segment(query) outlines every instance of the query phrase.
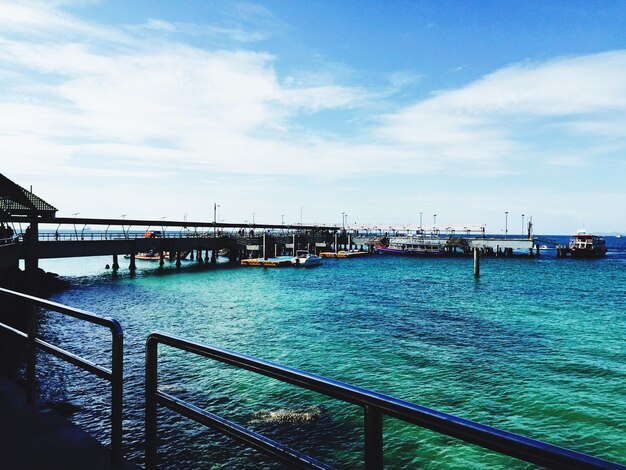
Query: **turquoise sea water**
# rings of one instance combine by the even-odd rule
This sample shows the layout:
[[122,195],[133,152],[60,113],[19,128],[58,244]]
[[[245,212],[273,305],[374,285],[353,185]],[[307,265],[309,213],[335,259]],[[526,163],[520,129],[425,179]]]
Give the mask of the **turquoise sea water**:
[[[145,338],[152,330],[171,333],[357,385],[489,425],[618,462],[626,464],[626,366],[624,362],[626,331],[626,248],[618,239],[608,238],[610,253],[604,260],[557,259],[549,252],[538,258],[482,259],[480,280],[474,280],[471,259],[423,259],[377,256],[355,259],[325,260],[322,266],[311,269],[278,269],[227,267],[196,269],[190,260],[179,273],[171,264],[160,272],[154,262],[138,261],[139,275],[131,278],[124,266],[117,278],[103,268],[110,258],[91,258],[44,261],[42,268],[60,273],[72,282],[72,287],[51,299],[120,320],[125,332],[125,453],[139,464],[143,458],[143,375]],[[362,465],[362,413],[358,408],[248,373],[165,349],[162,353],[161,382],[168,392],[284,442],[344,469]],[[385,420],[385,462],[389,468],[529,468],[533,466],[389,419]],[[160,454],[164,468],[245,468],[270,466],[268,460],[188,421],[165,412],[160,415]],[[47,357],[41,360],[56,367],[40,372],[52,399],[66,399],[82,406],[73,419],[106,443],[108,439],[108,385]],[[98,334],[77,323],[49,314],[43,325],[46,335],[91,358],[107,361],[106,332]],[[311,409],[321,414],[313,423],[290,424],[267,422],[256,413],[263,411]]]

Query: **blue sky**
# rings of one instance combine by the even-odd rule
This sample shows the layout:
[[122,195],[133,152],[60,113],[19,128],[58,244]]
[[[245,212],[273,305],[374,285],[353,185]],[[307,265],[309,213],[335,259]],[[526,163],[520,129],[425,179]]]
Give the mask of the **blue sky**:
[[377,2],[75,1],[17,2],[0,0],[0,171],[60,208],[59,215],[147,218],[213,220],[213,202],[220,204],[220,220],[270,222],[299,222],[301,210],[304,223],[341,223],[341,212],[348,213],[348,224],[417,224],[422,211],[424,223],[447,225],[486,224],[488,232],[501,233],[508,210],[510,229],[521,227],[521,214],[532,215],[538,233],[570,233],[583,226],[591,231],[626,231],[626,2],[591,2],[413,1]]

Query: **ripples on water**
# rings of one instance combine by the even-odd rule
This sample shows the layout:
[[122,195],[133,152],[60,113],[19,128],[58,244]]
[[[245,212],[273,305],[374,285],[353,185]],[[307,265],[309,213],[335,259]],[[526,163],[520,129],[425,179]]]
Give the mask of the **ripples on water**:
[[[213,268],[158,271],[153,263],[137,261],[141,273],[132,279],[124,268],[115,280],[104,268],[109,258],[46,261],[42,267],[68,276],[75,286],[51,299],[120,320],[125,332],[125,453],[138,463],[143,461],[143,373],[145,337],[153,331],[167,332],[351,383],[469,419],[622,463],[626,461],[624,331],[626,313],[626,252],[615,251],[598,261],[558,260],[547,254],[538,259],[482,259],[480,281],[472,277],[472,259],[415,259],[378,256],[346,260],[327,260],[316,269]],[[254,375],[164,348],[161,354],[161,386],[171,393],[340,467],[355,468],[362,465],[362,412],[356,407]],[[391,419],[385,419],[386,464],[393,468],[527,468],[531,466]],[[160,451],[164,468],[219,468],[272,467],[264,457],[164,410],[160,411]],[[44,356],[43,362],[54,364],[54,369],[39,369],[51,400],[66,399],[82,407],[72,418],[103,441],[108,441],[109,385]],[[108,334],[50,313],[42,323],[48,337],[108,365]],[[318,420],[289,423],[258,420],[259,412],[313,408],[322,410]]]

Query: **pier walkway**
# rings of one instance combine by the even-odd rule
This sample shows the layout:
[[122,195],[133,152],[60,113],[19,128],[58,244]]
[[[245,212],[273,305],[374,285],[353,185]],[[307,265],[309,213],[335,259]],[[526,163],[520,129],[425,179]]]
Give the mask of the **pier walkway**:
[[[32,470],[56,468],[62,468],[66,470],[81,469],[99,470],[111,469],[111,451],[84,431],[74,425],[46,404],[27,405],[25,391],[0,374],[0,468],[16,470]],[[123,461],[119,469],[139,469],[136,465]]]

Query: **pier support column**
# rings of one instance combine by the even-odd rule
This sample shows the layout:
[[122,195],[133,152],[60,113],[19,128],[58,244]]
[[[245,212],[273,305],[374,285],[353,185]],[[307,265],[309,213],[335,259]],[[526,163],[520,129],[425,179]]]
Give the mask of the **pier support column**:
[[338,251],[338,235],[336,231],[335,230],[334,245],[334,252],[337,253]]
[[217,263],[217,251],[218,250],[215,249],[211,250],[211,264],[213,264],[213,265]]
[[539,256],[540,254],[540,249],[539,244],[534,245],[536,246],[536,256]]
[[38,224],[36,216],[30,219],[30,224],[24,235],[24,239],[27,249],[25,260],[25,270],[29,284],[33,285],[37,284],[39,275],[38,266],[39,256]]
[[136,272],[136,268],[135,253],[131,253],[130,258],[129,271],[130,269],[131,274],[133,274]]
[[163,268],[164,264],[164,253],[161,249],[159,252],[159,267],[162,268]]
[[201,249],[197,249],[196,252],[196,257],[198,262],[201,263],[202,263],[202,251]]
[[176,254],[176,267],[179,268],[181,267],[181,256],[180,251],[177,251]]
[[474,248],[474,277],[479,279],[480,275],[480,257],[479,252],[477,248]]
[[116,254],[113,255],[112,269],[114,272],[119,270],[119,268],[118,255]]
[[297,238],[295,234],[293,236],[293,241],[292,256],[294,256],[296,255],[297,247]]

